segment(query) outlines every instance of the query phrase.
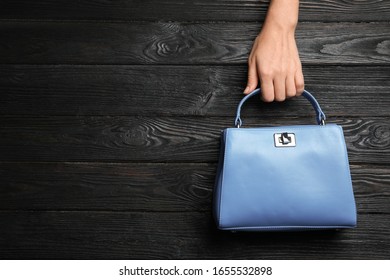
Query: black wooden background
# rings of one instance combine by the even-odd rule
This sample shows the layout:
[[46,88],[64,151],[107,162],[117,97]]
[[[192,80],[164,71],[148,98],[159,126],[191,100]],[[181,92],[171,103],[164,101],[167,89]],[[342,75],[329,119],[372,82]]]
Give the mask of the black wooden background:
[[[31,1],[27,0],[0,0],[0,257],[4,259],[84,259],[88,258],[129,259],[169,258],[188,259],[218,258],[295,259],[389,259],[390,252],[390,1],[301,0],[300,19],[296,34],[304,70],[306,88],[315,94],[331,122],[340,123],[345,130],[358,211],[358,228],[339,232],[277,233],[229,233],[216,231],[211,214],[211,203],[221,129],[232,125],[235,108],[241,98],[246,80],[246,62],[253,40],[259,32],[269,1],[249,0],[199,0],[195,1],[155,0],[142,1],[64,0]],[[314,123],[314,113],[307,101],[299,98],[283,103],[264,104],[254,101],[247,104],[244,111],[246,125],[252,126]]]

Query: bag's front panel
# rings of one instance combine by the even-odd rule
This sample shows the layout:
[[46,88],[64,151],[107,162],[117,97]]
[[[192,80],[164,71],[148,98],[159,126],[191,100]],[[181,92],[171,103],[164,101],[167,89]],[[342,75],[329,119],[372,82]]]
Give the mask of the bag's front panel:
[[[356,212],[344,140],[341,128],[335,125],[325,126],[298,126],[251,129],[228,129],[226,140],[224,169],[220,197],[221,202],[219,216],[220,228],[233,229],[301,228],[331,227],[347,227],[354,226],[356,222]],[[277,147],[274,133],[285,133],[294,134],[295,140],[295,146],[285,146]]]

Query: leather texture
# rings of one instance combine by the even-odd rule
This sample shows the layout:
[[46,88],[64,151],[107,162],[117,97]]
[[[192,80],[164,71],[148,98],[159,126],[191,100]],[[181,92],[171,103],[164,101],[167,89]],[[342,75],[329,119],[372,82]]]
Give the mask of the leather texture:
[[[221,149],[215,187],[213,206],[213,212],[218,228],[224,230],[264,231],[275,230],[298,230],[344,228],[356,227],[356,210],[346,147],[342,128],[334,124],[327,125],[311,125],[289,126],[257,128],[228,128],[223,131],[221,139]],[[275,140],[276,133],[287,133],[295,136],[295,146],[276,147]],[[322,119],[321,109],[317,101],[311,96],[315,102],[309,100],[317,111],[317,121]],[[243,103],[239,105],[237,116]]]

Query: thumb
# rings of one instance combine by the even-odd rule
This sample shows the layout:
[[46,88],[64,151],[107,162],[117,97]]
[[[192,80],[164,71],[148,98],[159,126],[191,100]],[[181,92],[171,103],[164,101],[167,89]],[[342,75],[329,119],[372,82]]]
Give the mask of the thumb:
[[250,63],[248,67],[248,76],[247,85],[244,91],[244,94],[247,94],[254,90],[257,86],[258,85],[258,81],[257,72],[256,63]]

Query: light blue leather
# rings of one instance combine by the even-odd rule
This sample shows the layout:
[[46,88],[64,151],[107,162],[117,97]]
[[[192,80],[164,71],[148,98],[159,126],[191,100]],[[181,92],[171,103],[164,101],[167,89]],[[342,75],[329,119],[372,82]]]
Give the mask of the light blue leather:
[[[356,226],[356,211],[347,153],[342,128],[334,124],[326,125],[311,125],[289,126],[257,128],[228,128],[223,131],[221,142],[221,151],[217,173],[213,205],[213,213],[219,229],[228,230],[244,230],[248,231],[324,229],[335,228],[347,228]],[[275,147],[274,133],[286,133],[295,134],[296,147]],[[322,111],[314,97],[305,94],[314,100],[313,104],[319,117],[326,116],[318,113]],[[239,106],[237,116],[239,114],[242,102]],[[244,102],[250,97],[246,96]]]
[[[308,91],[304,90],[302,94],[312,105],[316,112],[316,120],[318,124],[322,124],[324,123],[326,119],[326,115],[325,115],[316,99]],[[240,102],[237,108],[235,121],[235,125],[240,127],[241,125],[242,127],[241,113],[241,109],[243,104],[250,98],[261,93],[261,89],[259,88],[253,91],[244,97]]]

